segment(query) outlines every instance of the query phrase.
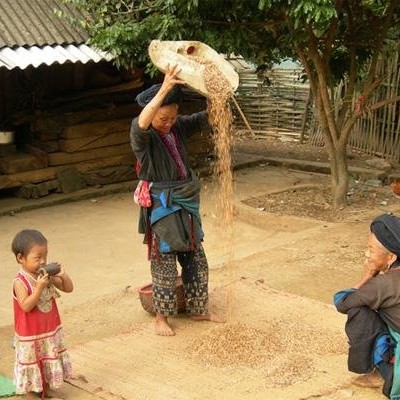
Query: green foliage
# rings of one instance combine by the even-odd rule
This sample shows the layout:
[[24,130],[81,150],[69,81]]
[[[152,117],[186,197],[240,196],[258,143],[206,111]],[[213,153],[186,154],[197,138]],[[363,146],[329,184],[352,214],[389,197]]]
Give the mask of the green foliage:
[[[116,56],[117,64],[130,67],[137,66],[143,66],[149,62],[147,51],[148,45],[152,39],[169,40],[199,40],[207,43],[214,48],[223,53],[239,53],[249,59],[258,62],[263,62],[280,57],[276,45],[276,39],[271,39],[271,35],[265,27],[266,12],[257,11],[257,0],[240,1],[222,0],[132,0],[128,1],[114,0],[62,0],[66,3],[72,4],[85,13],[86,17],[78,22],[89,34],[91,44],[105,51],[109,51]],[[248,20],[250,25],[246,26]]]
[[[390,35],[381,31],[382,23],[390,0],[62,0],[67,3],[72,3],[87,15],[80,23],[90,34],[92,44],[115,55],[117,64],[130,67],[145,66],[148,62],[147,47],[152,39],[169,40],[198,40],[206,43],[221,53],[230,54],[239,54],[257,65],[268,65],[272,62],[285,58],[297,58],[296,46],[304,50],[305,56],[309,59],[310,43],[314,43],[325,64],[329,82],[333,83],[347,74],[351,51],[359,65],[364,64],[375,50],[379,43],[382,34]],[[390,33],[392,37],[398,37],[399,27],[392,24]],[[334,34],[330,41],[326,40],[333,30]]]

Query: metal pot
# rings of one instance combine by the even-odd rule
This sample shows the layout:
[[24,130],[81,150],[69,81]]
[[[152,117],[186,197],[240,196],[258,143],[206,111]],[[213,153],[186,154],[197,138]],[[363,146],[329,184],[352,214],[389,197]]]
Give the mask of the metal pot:
[[14,143],[14,139],[15,133],[14,131],[0,131],[0,145],[3,144],[10,144]]

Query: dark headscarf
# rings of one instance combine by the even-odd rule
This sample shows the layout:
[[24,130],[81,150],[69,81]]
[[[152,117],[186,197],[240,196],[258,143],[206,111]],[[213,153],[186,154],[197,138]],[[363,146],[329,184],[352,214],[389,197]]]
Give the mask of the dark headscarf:
[[379,242],[388,250],[396,255],[400,258],[400,218],[390,214],[382,214],[373,220],[370,227],[371,232],[375,235]]
[[[145,107],[154,97],[160,89],[162,84],[156,84],[138,94],[136,98],[137,103],[142,107]],[[168,93],[163,102],[162,105],[163,106],[171,104],[180,104],[182,96],[182,91],[180,86],[175,85],[172,90]]]

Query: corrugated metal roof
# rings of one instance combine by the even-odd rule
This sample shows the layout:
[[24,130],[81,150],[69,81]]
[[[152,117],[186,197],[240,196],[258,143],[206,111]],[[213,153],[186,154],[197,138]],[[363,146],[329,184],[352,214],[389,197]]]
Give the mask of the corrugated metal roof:
[[60,18],[55,14],[55,10],[61,10],[71,16],[83,16],[79,12],[70,5],[65,5],[59,0],[0,0],[0,48],[7,47],[28,46],[32,46],[36,45],[40,47],[46,45],[78,44],[85,43],[88,37],[84,31],[72,26],[65,18]]
[[68,62],[74,63],[77,62],[86,63],[90,61],[98,62],[102,60],[111,61],[112,57],[110,54],[95,50],[84,44],[76,46],[74,45],[59,46],[61,45],[51,46],[45,46],[41,48],[35,46],[28,48],[20,47],[13,49],[7,47],[0,50],[0,68],[4,67],[10,70],[16,68],[24,69],[30,66],[37,67],[43,64],[50,65],[56,63],[62,64]]
[[72,25],[64,18],[60,18],[55,14],[55,10],[60,10],[69,16],[83,18],[83,15],[70,5],[65,5],[59,0],[0,0],[0,68],[4,67],[10,70],[16,68],[24,69],[30,66],[37,67],[42,64],[49,65],[54,63],[79,62],[86,63],[90,61],[98,62],[102,60],[112,60],[111,55],[92,48],[85,44],[88,38],[87,33]]

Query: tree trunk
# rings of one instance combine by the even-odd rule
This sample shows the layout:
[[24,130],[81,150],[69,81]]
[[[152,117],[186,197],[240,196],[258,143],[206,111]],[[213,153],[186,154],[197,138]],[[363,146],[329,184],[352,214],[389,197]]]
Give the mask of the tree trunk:
[[338,148],[334,149],[333,154],[330,154],[331,180],[332,195],[333,199],[333,205],[332,203],[334,209],[341,209],[347,207],[347,195],[349,187],[349,180],[346,149],[345,147],[343,148]]

